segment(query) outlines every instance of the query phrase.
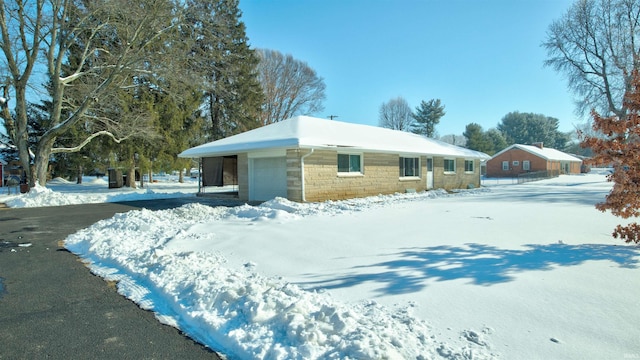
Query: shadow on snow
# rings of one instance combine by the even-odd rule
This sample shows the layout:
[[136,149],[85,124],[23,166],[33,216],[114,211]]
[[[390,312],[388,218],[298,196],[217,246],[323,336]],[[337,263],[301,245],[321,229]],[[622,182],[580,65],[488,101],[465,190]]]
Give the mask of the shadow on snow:
[[[525,185],[515,185],[510,190],[498,193],[489,192],[477,200],[485,201],[489,198],[495,201],[503,201],[511,203],[520,202],[532,203],[532,202],[556,204],[557,203],[569,203],[593,206],[598,203],[604,202],[609,190],[593,189],[583,189],[577,191],[570,186],[560,187],[550,187],[544,191],[538,190]],[[473,201],[474,197],[469,197],[468,201]]]
[[299,283],[302,287],[312,290],[345,288],[366,283],[378,283],[381,287],[376,291],[382,294],[403,294],[421,291],[427,286],[427,281],[443,281],[463,279],[469,279],[472,284],[487,286],[512,281],[519,272],[538,270],[550,270],[555,267],[579,265],[587,261],[610,261],[623,268],[638,268],[640,248],[636,246],[593,244],[569,245],[560,243],[544,245],[524,245],[524,249],[504,249],[482,244],[471,243],[463,246],[439,246],[407,249],[399,253],[384,256],[393,256],[400,259],[368,265],[354,267],[355,273],[331,279]]

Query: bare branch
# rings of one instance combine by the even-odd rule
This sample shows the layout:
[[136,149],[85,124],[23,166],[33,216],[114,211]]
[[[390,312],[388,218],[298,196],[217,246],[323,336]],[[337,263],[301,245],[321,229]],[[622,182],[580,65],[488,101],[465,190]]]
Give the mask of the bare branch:
[[290,55],[284,55],[276,50],[258,49],[257,53],[260,59],[258,67],[258,77],[262,86],[265,97],[262,115],[262,124],[265,125],[286,119],[296,115],[310,115],[323,110],[322,102],[325,98],[325,83],[310,66],[303,62],[295,59]]
[[581,116],[594,107],[605,113],[611,113],[623,118],[627,110],[623,101],[624,93],[630,89],[630,74],[638,65],[638,49],[636,48],[640,15],[640,2],[633,0],[580,0],[575,3],[562,18],[552,23],[549,27],[546,41],[541,45],[547,49],[548,57],[544,64],[567,76],[568,86],[578,97],[578,110]]
[[397,97],[381,105],[379,112],[379,125],[382,127],[404,131],[410,131],[414,120],[412,116],[412,111],[405,99],[401,97]]
[[88,144],[95,138],[99,136],[107,136],[111,138],[114,142],[119,143],[131,137],[131,134],[127,136],[120,138],[116,137],[115,135],[108,131],[101,131],[94,133],[89,136],[82,142],[78,145],[74,147],[68,148],[51,148],[51,154],[60,153],[70,153],[79,151]]

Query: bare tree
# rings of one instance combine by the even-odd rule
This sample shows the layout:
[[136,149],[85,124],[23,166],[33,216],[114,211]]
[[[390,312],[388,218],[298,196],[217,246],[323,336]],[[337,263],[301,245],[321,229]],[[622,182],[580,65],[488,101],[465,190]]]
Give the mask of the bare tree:
[[[178,25],[176,10],[170,0],[144,0],[133,2],[122,0],[89,1],[77,0],[0,0],[1,61],[8,70],[8,85],[14,94],[15,108],[13,112],[3,108],[2,114],[8,134],[19,150],[21,161],[31,184],[46,182],[49,158],[52,153],[77,151],[97,136],[106,135],[118,141],[141,133],[140,122],[144,118],[139,116],[121,118],[109,111],[111,99],[117,97],[114,91],[136,86],[135,76],[150,76],[159,69],[151,69],[150,64],[157,63],[158,58],[169,56],[170,47],[166,46]],[[27,90],[29,86],[37,87],[45,82],[50,99],[46,124],[34,147],[34,170],[30,169],[27,116]],[[60,149],[54,147],[57,138],[69,131],[79,122],[85,122],[88,135],[76,145]],[[47,70],[44,78],[33,76],[36,66]],[[72,60],[69,54],[77,54]]]
[[258,77],[263,89],[265,97],[262,114],[262,124],[266,125],[298,115],[311,115],[324,109],[322,102],[325,98],[325,85],[323,79],[317,75],[316,71],[303,61],[297,60],[290,55],[284,55],[278,51],[265,49],[256,50],[260,60],[258,67]]
[[640,24],[640,3],[636,0],[577,0],[564,15],[549,26],[546,40],[542,45],[547,49],[548,57],[544,64],[567,76],[569,86],[577,96],[578,113],[583,115],[594,107],[607,114],[613,114],[623,119],[628,109],[623,101],[624,93],[630,90],[632,70],[638,68]]
[[388,102],[382,104],[379,111],[379,125],[382,127],[404,131],[410,131],[411,127],[414,122],[412,111],[405,99],[401,97],[397,97],[388,101]]
[[458,146],[466,146],[467,142],[467,140],[465,136],[461,135],[449,134],[450,135],[445,135],[439,138],[440,141],[450,144]]

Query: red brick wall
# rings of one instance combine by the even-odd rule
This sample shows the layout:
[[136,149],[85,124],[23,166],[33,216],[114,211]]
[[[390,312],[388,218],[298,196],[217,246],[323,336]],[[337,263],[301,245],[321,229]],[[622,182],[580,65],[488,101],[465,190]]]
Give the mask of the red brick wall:
[[[513,148],[487,161],[486,168],[486,177],[515,177],[523,173],[539,171],[554,170],[564,174],[564,169],[561,162],[556,160],[552,161],[548,161],[528,152],[517,148]],[[580,170],[581,162],[570,162],[569,174],[579,174]],[[530,160],[530,169],[527,171],[523,170],[523,161]],[[509,171],[502,170],[502,161],[509,161]],[[518,165],[514,165],[513,161],[518,161]]]
[[[521,149],[513,148],[487,161],[487,165],[486,169],[488,177],[514,177],[519,174],[529,172],[551,170],[548,166],[547,161]],[[530,167],[529,171],[522,170],[523,162],[527,160],[530,160]],[[509,161],[509,170],[506,171],[502,170],[502,161]],[[518,165],[514,165],[512,161],[518,161]],[[559,168],[559,164],[555,165]]]
[[[526,151],[514,148],[503,153],[494,158],[487,161],[487,177],[514,177],[520,174],[528,172],[547,170],[547,162],[544,160]],[[530,166],[528,171],[522,170],[522,164],[525,160],[529,160]],[[502,170],[502,161],[509,161],[509,170]],[[517,161],[519,165],[514,165],[513,161]]]

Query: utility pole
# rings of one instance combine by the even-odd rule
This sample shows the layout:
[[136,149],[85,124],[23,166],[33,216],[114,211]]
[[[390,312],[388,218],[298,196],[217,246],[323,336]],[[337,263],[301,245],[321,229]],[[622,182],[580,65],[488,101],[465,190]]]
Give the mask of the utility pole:
[[333,119],[338,117],[338,115],[330,115],[327,117],[331,120],[333,120]]

